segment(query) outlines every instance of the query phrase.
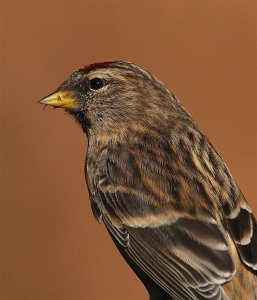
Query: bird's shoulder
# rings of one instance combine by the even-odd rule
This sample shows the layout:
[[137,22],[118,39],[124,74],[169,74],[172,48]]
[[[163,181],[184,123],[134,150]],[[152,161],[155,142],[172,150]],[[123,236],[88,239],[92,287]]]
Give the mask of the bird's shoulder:
[[137,193],[146,198],[149,203],[154,199],[155,204],[164,207],[168,206],[175,211],[186,211],[192,214],[197,214],[200,210],[215,211],[218,205],[223,205],[228,202],[233,203],[240,201],[240,192],[222,159],[208,141],[205,136],[198,132],[170,136],[159,133],[153,134],[133,132],[128,138],[121,141],[111,141],[107,144],[98,143],[97,147],[92,147],[92,151],[88,153],[86,163],[86,176],[89,188],[93,192],[97,186],[102,190],[120,190],[133,194]]

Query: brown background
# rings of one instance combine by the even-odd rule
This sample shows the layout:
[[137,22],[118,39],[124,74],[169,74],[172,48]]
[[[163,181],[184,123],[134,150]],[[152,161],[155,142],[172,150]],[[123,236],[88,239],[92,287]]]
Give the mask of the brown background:
[[104,229],[94,221],[89,206],[83,171],[86,144],[86,140],[81,131],[74,122],[60,110],[43,109],[35,102],[52,91],[75,69],[83,65],[97,61],[116,59],[133,61],[149,70],[162,80],[177,96],[210,138],[223,157],[255,212],[257,212],[256,193],[256,85],[257,79],[256,50],[256,1],[177,1],[159,2],[141,1],[134,2],[94,1],[1,1],[1,48],[1,115],[2,127],[1,158],[2,163],[1,214],[2,227],[1,236],[1,300],[133,300],[148,299],[145,290],[118,253]]

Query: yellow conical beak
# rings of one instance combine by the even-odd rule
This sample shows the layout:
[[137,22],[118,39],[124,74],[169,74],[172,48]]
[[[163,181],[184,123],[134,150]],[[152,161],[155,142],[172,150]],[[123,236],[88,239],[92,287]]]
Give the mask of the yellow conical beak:
[[75,98],[72,92],[66,91],[57,91],[59,92],[55,92],[44,98],[39,101],[39,103],[45,105],[49,105],[58,108],[76,108],[77,106],[76,101],[75,103]]

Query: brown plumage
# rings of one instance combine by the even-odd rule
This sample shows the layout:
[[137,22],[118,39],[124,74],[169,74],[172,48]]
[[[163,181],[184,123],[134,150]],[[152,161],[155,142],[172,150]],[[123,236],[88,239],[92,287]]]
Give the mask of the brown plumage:
[[88,148],[85,171],[92,209],[97,220],[104,223],[120,252],[148,289],[151,300],[174,299],[178,300],[197,299],[257,299],[257,224],[250,208],[219,154],[178,101],[158,80],[145,70],[131,63],[116,61],[90,65],[76,71],[59,87],[55,93],[41,100],[42,104],[65,108],[81,125],[88,138]]

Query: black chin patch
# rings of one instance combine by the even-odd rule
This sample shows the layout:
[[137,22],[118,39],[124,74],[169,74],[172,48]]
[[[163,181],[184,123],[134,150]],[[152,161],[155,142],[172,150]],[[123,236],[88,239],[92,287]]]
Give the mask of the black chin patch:
[[80,111],[69,109],[67,109],[68,114],[72,115],[79,124],[81,125],[84,132],[87,133],[89,128],[91,127],[91,123],[90,122],[86,116],[85,112],[84,111]]

